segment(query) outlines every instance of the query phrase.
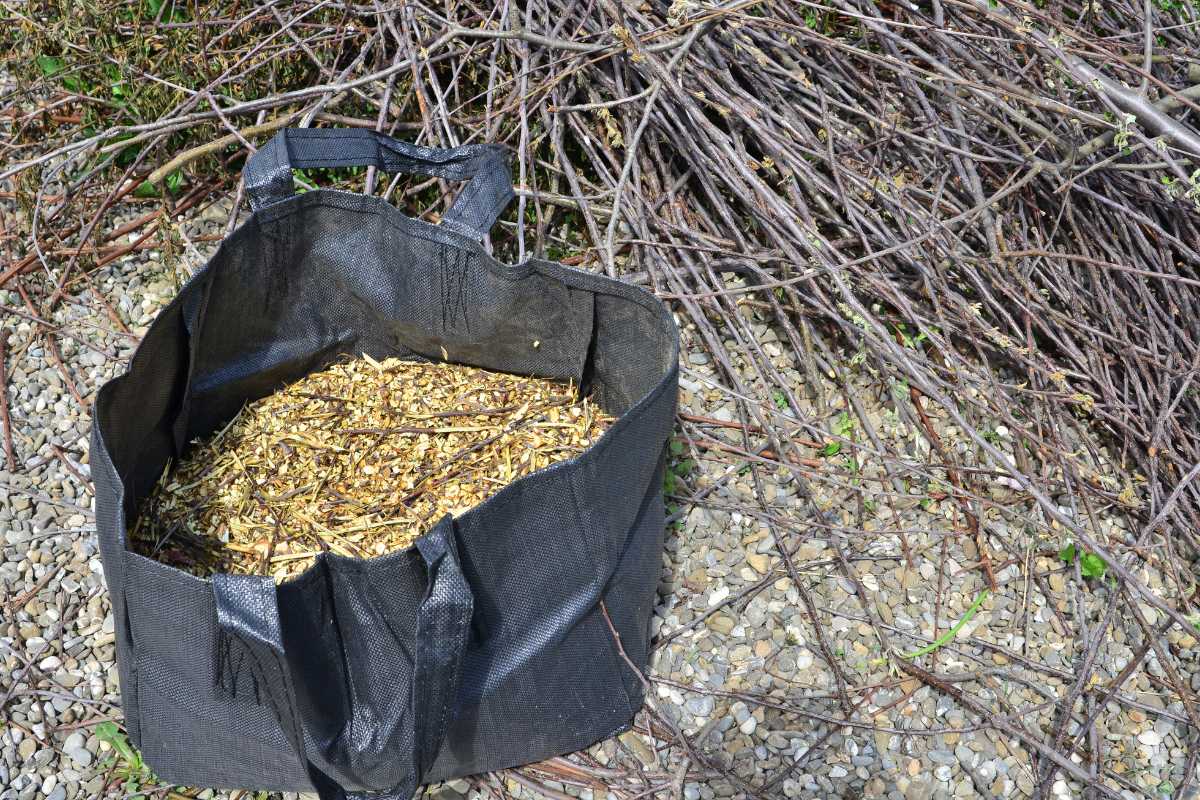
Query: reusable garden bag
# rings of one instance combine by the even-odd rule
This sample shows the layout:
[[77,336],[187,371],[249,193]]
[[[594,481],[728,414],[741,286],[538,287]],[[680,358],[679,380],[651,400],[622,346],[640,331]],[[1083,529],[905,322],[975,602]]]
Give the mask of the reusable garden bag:
[[[644,666],[663,536],[662,469],[677,396],[677,331],[666,308],[646,291],[539,259],[509,266],[495,261],[480,243],[513,194],[503,151],[489,145],[438,149],[411,146],[367,130],[283,130],[249,160],[243,179],[253,213],[150,326],[126,373],[102,387],[95,404],[92,456],[98,534],[114,613],[123,707],[129,734],[160,778],[187,785],[318,792],[324,800],[358,795],[407,798],[423,783],[535,761],[588,746],[627,727],[643,698],[641,681],[622,656],[605,610],[630,661]],[[323,553],[309,571],[277,587],[271,577],[220,575],[204,580],[129,551],[126,529],[168,463],[252,401],[344,355],[443,359],[496,370],[574,381],[619,420],[585,453],[512,483],[462,516],[442,518],[410,548],[364,561]],[[294,195],[292,169],[365,165],[468,182],[440,225],[411,219],[379,198],[323,189]]]

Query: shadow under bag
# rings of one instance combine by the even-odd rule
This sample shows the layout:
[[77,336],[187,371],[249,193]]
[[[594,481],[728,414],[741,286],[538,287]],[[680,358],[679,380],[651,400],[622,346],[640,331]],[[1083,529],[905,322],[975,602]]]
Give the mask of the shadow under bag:
[[[513,195],[506,159],[496,146],[425,149],[364,130],[295,129],[282,131],[249,160],[243,178],[253,213],[153,322],[125,374],[102,387],[95,404],[91,460],[101,552],[114,613],[123,710],[130,736],[161,779],[187,785],[318,792],[322,800],[347,797],[409,798],[420,784],[527,763],[586,747],[627,727],[643,700],[643,683],[623,657],[602,611],[606,609],[629,661],[643,669],[662,554],[664,445],[672,429],[677,392],[678,335],[668,309],[643,289],[546,261],[501,265],[479,244]],[[432,529],[408,549],[365,560],[322,554],[307,572],[276,587],[272,577],[219,575],[204,580],[129,551],[125,532],[168,462],[230,419],[242,406],[346,355],[440,359],[496,370],[575,382],[618,419],[599,441],[577,457],[515,481],[461,516],[429,521]],[[379,198],[326,189],[294,194],[292,169],[356,165],[468,182],[438,226],[410,218]]]

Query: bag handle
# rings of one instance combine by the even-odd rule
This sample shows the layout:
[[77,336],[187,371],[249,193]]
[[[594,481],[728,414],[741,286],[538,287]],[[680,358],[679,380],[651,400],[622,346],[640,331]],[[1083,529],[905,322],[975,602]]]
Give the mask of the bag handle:
[[356,166],[373,166],[382,171],[412,173],[451,180],[470,180],[443,219],[443,225],[481,241],[514,196],[505,150],[497,145],[470,145],[453,148],[431,148],[397,140],[372,130],[352,128],[291,128],[282,130],[248,159],[243,173],[245,190],[253,211],[257,211],[287,199],[294,194],[293,169]]
[[452,718],[473,607],[473,595],[461,567],[454,536],[452,519],[448,517],[415,543],[427,570],[427,588],[418,612],[412,703],[414,730],[414,769],[397,787],[379,792],[350,792],[314,764],[306,753],[304,725],[299,713],[295,689],[284,644],[275,583],[272,577],[219,574],[212,576],[218,619],[218,681],[243,669],[249,671],[257,701],[270,707],[291,747],[304,765],[320,800],[410,800],[433,764]]

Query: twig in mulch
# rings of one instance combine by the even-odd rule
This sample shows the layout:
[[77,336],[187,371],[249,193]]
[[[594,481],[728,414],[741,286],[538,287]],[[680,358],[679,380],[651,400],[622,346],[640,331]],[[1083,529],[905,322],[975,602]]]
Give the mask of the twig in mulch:
[[76,464],[64,450],[56,444],[51,441],[50,445],[53,455],[61,462],[64,467],[79,483],[80,488],[89,494],[93,493],[90,479],[81,472]]
[[1054,763],[1072,777],[1094,787],[1106,797],[1119,800],[1122,796],[1103,784],[1096,782],[1095,778],[1065,756],[1051,748],[1034,734],[1003,717],[996,715],[981,702],[977,700],[960,688],[907,660],[902,659],[896,662],[900,669],[934,689],[949,696],[998,730],[1021,741],[1026,745]]
[[25,591],[13,597],[6,603],[9,619],[15,619],[17,612],[44,588],[62,568],[61,564],[55,563],[52,568],[46,570],[45,574],[31,587]]
[[3,446],[8,470],[15,473],[17,469],[16,459],[14,453],[12,427],[9,408],[7,374],[6,366],[8,334],[6,330],[0,329],[0,421],[3,425]]
[[989,549],[985,538],[982,533],[977,517],[970,507],[969,495],[957,470],[950,465],[955,463],[924,409],[922,403],[922,394],[915,386],[910,388],[910,399],[917,412],[928,439],[938,451],[946,465],[947,478],[957,491],[954,494],[967,520],[968,530],[974,539],[978,548],[980,563],[986,575],[992,590],[997,589],[998,584],[992,565]]

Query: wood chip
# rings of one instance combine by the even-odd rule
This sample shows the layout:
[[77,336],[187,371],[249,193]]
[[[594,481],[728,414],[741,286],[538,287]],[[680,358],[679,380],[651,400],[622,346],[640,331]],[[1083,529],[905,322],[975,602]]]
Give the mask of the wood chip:
[[322,550],[365,558],[407,547],[445,514],[462,514],[517,478],[576,455],[598,439],[614,420],[569,384],[449,364],[375,359],[365,356],[315,373],[247,406],[228,424],[205,440],[196,440],[185,460],[165,471],[130,532],[133,550],[203,577],[217,572],[272,575],[278,582],[301,573]]

